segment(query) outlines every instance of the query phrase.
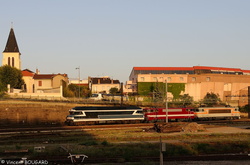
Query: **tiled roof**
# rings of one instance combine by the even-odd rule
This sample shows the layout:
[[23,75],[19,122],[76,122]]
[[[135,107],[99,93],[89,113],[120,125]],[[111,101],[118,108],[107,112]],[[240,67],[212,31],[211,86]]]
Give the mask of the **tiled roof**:
[[195,66],[191,67],[134,67],[133,70],[209,70],[216,71],[214,70],[221,71],[225,71],[240,72],[244,72],[249,73],[250,71],[250,70],[242,70],[238,68],[232,68],[218,67],[202,66]]
[[134,67],[134,70],[194,70],[194,68],[192,67]]
[[[120,84],[119,80],[115,80],[109,79],[111,78],[91,78],[92,84],[116,84]],[[112,82],[113,80],[113,83]]]
[[67,77],[67,74],[35,74],[33,78],[34,79],[52,79],[54,76],[61,75],[65,77]]
[[54,74],[35,74],[33,78],[36,79],[51,79],[56,75]]
[[28,76],[33,77],[34,74],[35,73],[27,69],[26,69],[22,71],[22,75],[24,76]]
[[220,71],[218,70],[225,71],[230,71],[241,72],[242,70],[238,68],[231,68],[217,67],[202,66],[195,66],[192,68],[196,69],[200,69],[203,70],[201,69],[206,70],[217,70]]

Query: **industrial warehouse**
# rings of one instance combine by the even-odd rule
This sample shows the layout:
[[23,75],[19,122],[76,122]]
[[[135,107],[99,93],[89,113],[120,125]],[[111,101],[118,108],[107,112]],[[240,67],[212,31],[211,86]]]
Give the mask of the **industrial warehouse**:
[[248,104],[248,86],[250,86],[250,70],[244,70],[237,68],[210,67],[207,66],[195,66],[191,67],[135,67],[133,68],[129,77],[129,81],[127,81],[127,86],[131,92],[140,94],[145,95],[151,92],[150,90],[160,84],[168,82],[168,86],[172,86],[176,92],[169,90],[168,93],[168,98],[178,98],[179,95],[188,94],[196,101],[203,99],[207,93],[214,93],[218,95],[222,101],[235,106],[242,106]]

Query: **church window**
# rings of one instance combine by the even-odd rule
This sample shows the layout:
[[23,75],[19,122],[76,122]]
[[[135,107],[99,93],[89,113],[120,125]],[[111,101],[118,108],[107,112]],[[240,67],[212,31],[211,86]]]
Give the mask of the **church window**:
[[10,57],[8,57],[8,64],[10,67]]
[[14,67],[14,57],[12,57],[12,67]]

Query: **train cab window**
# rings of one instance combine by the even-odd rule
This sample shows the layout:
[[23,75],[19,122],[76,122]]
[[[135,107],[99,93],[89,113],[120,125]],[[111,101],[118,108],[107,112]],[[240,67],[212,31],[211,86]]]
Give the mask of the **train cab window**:
[[204,109],[196,109],[196,112],[204,112]]
[[82,115],[84,113],[80,112],[75,112],[72,114],[77,115]]
[[133,113],[138,113],[143,114],[143,111],[141,110],[137,110]]

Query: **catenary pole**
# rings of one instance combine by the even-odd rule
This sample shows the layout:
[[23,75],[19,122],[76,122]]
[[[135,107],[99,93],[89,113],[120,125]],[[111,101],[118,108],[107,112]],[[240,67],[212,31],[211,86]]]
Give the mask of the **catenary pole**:
[[168,86],[167,79],[165,80],[166,84],[166,111],[165,109],[166,113],[166,123],[168,123],[168,102],[167,97],[168,99],[167,95],[168,91]]

